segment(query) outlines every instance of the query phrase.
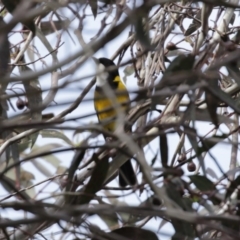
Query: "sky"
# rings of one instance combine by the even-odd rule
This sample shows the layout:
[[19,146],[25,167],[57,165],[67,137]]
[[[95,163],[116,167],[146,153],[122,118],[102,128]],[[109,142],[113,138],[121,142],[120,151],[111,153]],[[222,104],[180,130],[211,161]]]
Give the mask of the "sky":
[[[35,177],[32,181],[33,184],[43,180],[47,177],[43,173],[48,173],[54,175],[58,166],[68,167],[70,165],[74,152],[64,152],[53,157],[42,158],[22,164],[22,168],[27,171],[33,173]],[[60,104],[66,102],[70,103],[75,100],[91,79],[91,78],[79,81],[75,81],[67,86],[67,88],[59,91],[51,108],[43,112],[52,112],[56,115],[68,106]],[[59,59],[63,59],[72,54],[80,47],[77,39],[73,32],[77,27],[77,22],[74,20],[70,26],[70,32],[73,42],[69,37],[68,33],[64,33],[62,39],[64,43],[60,49],[58,55]],[[220,143],[211,150],[211,154],[218,159],[222,169],[226,170],[229,166],[230,153],[231,147],[225,143]],[[120,36],[112,41],[103,48],[94,54],[95,57],[106,57],[110,58],[116,50],[127,38],[129,29],[126,29]],[[99,29],[103,15],[99,15],[95,20],[89,16],[84,23],[83,37],[87,43]],[[93,104],[91,100],[93,97],[93,88],[85,98],[90,100],[84,102],[65,119],[70,119],[77,118],[83,115],[94,113]],[[66,81],[75,80],[84,76],[94,75],[95,71],[95,64],[90,58],[86,63],[73,74],[66,78],[59,81],[60,84]],[[36,145],[43,149],[60,146],[68,146],[63,140],[42,138],[40,135],[37,140]],[[58,186],[54,183],[50,184],[45,183],[35,187],[35,192],[42,192],[37,195],[37,199],[41,199],[58,190]],[[119,204],[138,205],[141,201],[146,200],[147,194],[145,191],[140,197],[138,192],[128,197],[118,198]],[[159,140],[156,138],[146,149],[146,157],[149,163],[150,163],[157,151],[159,155]],[[168,134],[169,154],[169,160],[173,155],[179,140],[177,134]],[[75,121],[68,121],[64,126],[80,126],[93,122],[97,122],[96,115],[91,117],[82,119]],[[161,240],[169,239],[174,229],[169,224],[165,224],[161,229],[158,235]],[[196,129],[200,135],[204,135],[213,128],[209,123],[197,122]],[[73,131],[63,131],[69,139],[74,139],[74,142],[80,142],[88,135],[85,133],[78,134],[73,137]],[[211,157],[207,154],[205,161],[207,167],[213,169],[218,177],[222,176]],[[158,231],[161,220],[157,219],[151,219],[145,226],[146,229]],[[42,89],[49,89],[51,76],[47,74],[38,79]],[[127,78],[126,84],[129,90],[138,89],[137,81],[132,75]],[[33,43],[38,47],[40,55],[45,56],[48,52],[36,36]],[[96,224],[104,230],[107,230],[107,225],[97,217],[92,217],[91,221]],[[49,42],[54,47],[58,40],[55,34],[48,35]],[[22,37],[18,34],[14,34],[10,39],[11,43],[17,43]],[[60,230],[55,226],[45,231],[46,237],[50,232]],[[70,12],[65,10],[60,13],[66,17],[70,17]],[[39,62],[33,66],[37,69],[42,69],[42,64]],[[4,211],[2,215],[8,217],[12,216],[9,211]],[[51,64],[51,57],[46,57],[44,60],[47,64]],[[0,187],[1,196],[8,195],[5,190]],[[15,112],[11,110],[8,114],[11,116],[19,113],[20,111]],[[112,181],[111,186],[117,186],[118,182],[116,179]],[[15,217],[22,217],[22,213],[18,212],[14,212]],[[124,76],[124,66],[119,69],[122,77]],[[123,61],[131,58],[128,52],[124,57]],[[184,165],[183,169],[186,176],[190,174]],[[31,152],[36,150],[36,146],[31,150],[27,150],[25,156]],[[182,46],[189,49],[189,44],[182,42]],[[186,139],[186,149],[191,147],[190,143]],[[176,37],[171,41],[175,42],[179,41],[180,37]],[[157,161],[155,167],[161,167],[160,161]],[[221,127],[219,131],[226,131],[226,127]],[[184,22],[185,26],[189,25],[191,21]],[[5,20],[7,21],[12,17],[8,15]],[[208,175],[211,180],[215,181],[217,180]],[[27,62],[30,61],[27,55],[25,55]],[[43,92],[43,98],[46,96],[47,92]],[[108,22],[111,22],[112,18],[110,15]],[[89,7],[87,13],[91,15]],[[45,169],[39,171],[40,166]],[[120,193],[111,191],[111,194]],[[99,139],[103,142],[103,137]],[[16,29],[21,28],[18,25]],[[63,239],[72,239],[70,237]],[[19,74],[16,70],[14,73]],[[16,99],[11,102],[15,103]],[[199,162],[194,160],[196,164]],[[45,19],[49,19],[47,16]]]

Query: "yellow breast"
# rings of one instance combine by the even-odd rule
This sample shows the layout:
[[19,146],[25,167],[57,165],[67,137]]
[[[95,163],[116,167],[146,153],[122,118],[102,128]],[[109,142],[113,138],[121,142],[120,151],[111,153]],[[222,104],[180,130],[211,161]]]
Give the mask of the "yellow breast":
[[[117,116],[117,109],[113,108],[112,101],[108,99],[104,93],[104,91],[98,88],[98,91],[96,87],[94,98],[94,105],[99,121],[102,125],[104,129],[112,132],[115,131],[116,126],[114,118]],[[118,86],[116,90],[112,90],[116,93],[119,92],[121,93],[115,95],[116,97],[117,102],[121,105],[122,110],[126,112],[129,106],[129,100],[130,100],[128,92],[126,87],[121,80],[119,76],[114,79],[114,82],[118,83]]]

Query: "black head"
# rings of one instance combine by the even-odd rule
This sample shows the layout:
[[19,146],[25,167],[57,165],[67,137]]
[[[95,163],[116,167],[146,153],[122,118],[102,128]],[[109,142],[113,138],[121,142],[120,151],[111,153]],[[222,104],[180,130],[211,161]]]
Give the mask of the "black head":
[[[116,82],[113,82],[116,77],[119,76],[119,73],[117,68],[116,67],[115,63],[111,60],[107,58],[101,58],[97,59],[93,58],[93,59],[97,65],[97,70],[100,71],[104,70],[105,68],[107,69],[105,73],[99,75],[97,79],[97,85],[101,85],[104,81],[104,80],[109,83],[111,87],[116,88],[117,84]],[[116,69],[111,69],[111,68],[115,68]]]
[[[104,65],[106,67],[104,68],[116,67],[116,64],[111,60],[107,58],[99,58],[98,60],[100,64]],[[110,70],[111,75],[114,75],[114,77],[119,76],[119,73],[117,68],[114,70]]]

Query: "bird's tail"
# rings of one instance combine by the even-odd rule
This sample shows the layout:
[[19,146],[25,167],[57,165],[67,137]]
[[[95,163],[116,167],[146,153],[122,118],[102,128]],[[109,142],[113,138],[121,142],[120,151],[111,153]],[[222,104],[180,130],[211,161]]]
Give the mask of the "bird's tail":
[[135,185],[136,183],[136,176],[131,163],[131,161],[130,159],[124,163],[120,168],[119,175],[119,185],[122,187],[124,187],[128,185]]

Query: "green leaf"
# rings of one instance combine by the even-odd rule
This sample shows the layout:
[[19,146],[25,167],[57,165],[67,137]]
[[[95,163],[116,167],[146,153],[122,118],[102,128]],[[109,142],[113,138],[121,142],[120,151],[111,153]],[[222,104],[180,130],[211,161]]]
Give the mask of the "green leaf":
[[208,191],[212,191],[216,190],[215,184],[210,180],[207,177],[199,175],[191,175],[193,176],[189,176],[189,177],[194,184],[199,190],[203,192]]
[[160,82],[156,85],[155,89],[155,93],[156,95],[152,97],[152,109],[156,109],[156,105],[161,104],[163,100],[164,100],[168,97],[171,97],[171,95],[167,96],[161,96],[157,95],[159,90],[170,87],[175,86],[175,87],[180,85],[184,83],[189,84],[189,85],[194,83],[196,79],[190,78],[183,79],[179,78],[178,79],[178,75],[185,73],[185,74],[191,71],[194,65],[195,56],[191,55],[192,54],[186,55],[182,55],[182,54],[178,56],[170,63],[170,64],[164,73],[164,74]]
[[[209,112],[204,109],[194,109],[194,115],[189,114],[189,116],[187,116],[188,120],[203,121],[209,122],[213,120],[212,119],[209,113]],[[228,117],[223,115],[217,114],[217,116],[219,123],[234,123],[234,121],[232,119]],[[182,113],[180,113],[181,115],[179,116],[182,116]]]
[[[219,122],[217,114],[218,101],[219,102],[214,95],[207,91],[206,90],[205,95],[207,105],[207,109],[209,113],[213,123],[217,128],[219,123]],[[217,72],[211,73],[205,73],[209,75],[210,74],[214,77],[208,81],[210,87],[211,86],[213,88],[218,88],[218,79],[220,78],[218,73]]]
[[[60,163],[59,160],[55,157],[51,153],[52,150],[63,146],[60,144],[56,144],[49,144],[41,146],[39,146],[35,145],[30,153],[25,155],[26,158],[33,158],[31,161],[34,166],[44,175],[51,178],[52,174],[46,166],[36,159],[37,158],[41,158],[51,164],[56,168],[58,167]],[[40,156],[43,154],[45,156]],[[48,155],[49,157],[49,158],[47,157]],[[52,155],[52,159],[51,157]]]
[[157,159],[158,155],[158,150],[152,159],[151,162],[151,166],[153,167]]
[[168,165],[168,147],[167,138],[166,134],[160,134],[159,138],[160,152],[161,157],[162,167],[165,167],[165,169]]
[[94,17],[94,20],[96,18],[97,14],[98,7],[97,0],[89,0],[89,4],[92,11],[92,13]]
[[[7,74],[9,66],[8,65],[10,62],[10,51],[9,49],[10,47],[8,39],[8,34],[4,32],[1,32],[0,45],[0,76],[2,77]],[[1,26],[5,26],[6,25],[1,16],[0,18],[0,24]],[[5,87],[3,90],[5,91]],[[5,83],[4,85],[6,85]]]
[[56,156],[56,155],[51,154],[46,156],[41,156],[40,158],[44,160],[48,163],[55,167],[56,169],[59,165],[60,167],[61,162],[59,158],[57,157]]
[[[6,172],[3,174],[10,179],[15,181],[16,183],[16,175],[15,170],[16,169],[12,168],[10,169]],[[14,162],[12,158],[11,158],[7,161],[9,162],[5,161],[0,164],[0,172],[3,172],[5,168],[9,165],[15,164],[14,163]]]
[[40,131],[41,136],[44,138],[55,138],[60,139],[66,142],[68,145],[73,146],[74,146],[74,145],[70,139],[62,132],[57,130],[44,130]]
[[205,95],[205,97],[207,105],[207,109],[210,115],[212,121],[215,126],[218,127],[219,122],[218,120],[217,109],[218,105],[218,101],[213,95],[208,92],[206,92]]
[[166,192],[169,198],[185,211],[192,211],[192,207],[190,203],[189,205],[189,202],[184,200],[181,193],[182,190],[180,185],[179,183],[179,187],[177,184],[170,182],[169,182],[165,184]]
[[[3,3],[5,7],[8,11],[10,13],[12,13],[18,15],[20,13],[21,9],[18,12],[18,9],[21,5],[20,6],[21,0],[2,0],[1,2]],[[32,19],[28,19],[27,21],[22,22],[27,28],[33,32],[33,37],[35,34],[35,25],[33,20]],[[30,2],[28,8],[30,9],[35,6],[35,4]]]
[[111,236],[111,233],[114,233],[118,235],[120,240],[122,236],[123,237],[130,239],[145,240],[158,240],[158,239],[157,235],[153,232],[149,230],[139,228],[135,227],[125,227],[121,228],[114,230],[108,234]]
[[133,65],[127,65],[123,71],[125,74],[125,76],[129,76],[133,74],[134,73],[134,69]]
[[[165,184],[166,192],[169,198],[174,202],[182,209],[185,211],[191,212],[193,211],[192,206],[192,200],[185,198],[182,197],[182,192],[183,190],[181,185],[181,181],[179,178],[180,182],[175,180],[178,180],[178,178],[174,180],[176,181],[173,184],[173,182],[166,182]],[[193,224],[183,221],[177,220],[173,218],[172,217],[171,222],[177,235],[179,236],[179,234],[185,237],[194,237],[195,235]]]
[[93,171],[90,179],[86,186],[85,190],[84,191],[79,198],[78,204],[84,204],[89,203],[96,193],[101,189],[106,178],[109,166],[109,161],[108,163],[109,157],[107,156],[100,161],[99,160],[94,154],[93,158],[94,157],[96,161],[96,165]]
[[236,17],[236,14],[234,12],[231,18],[229,23],[233,25]]
[[63,147],[61,144],[55,143],[50,143],[52,144],[48,144],[41,146],[35,145],[32,149],[32,151],[28,154],[25,156],[29,158],[33,156],[35,157],[35,156],[39,157],[37,155],[45,154],[49,152],[50,155],[52,153],[50,152],[54,149],[58,148]]
[[225,200],[231,196],[231,195],[235,190],[236,189],[237,189],[240,184],[240,174],[236,179],[232,181],[228,189],[227,190],[225,197]]
[[123,80],[125,84],[127,81],[127,77],[132,75],[135,71],[133,65],[128,65],[128,67],[127,65],[123,71],[124,73]]
[[[119,213],[115,212],[112,213],[110,215],[110,213],[106,215],[107,214],[101,213],[103,214],[99,213],[98,215],[101,220],[107,225],[109,229],[121,227],[119,225]],[[123,203],[116,198],[115,197],[116,195],[107,190],[103,190],[105,196],[107,196],[110,203],[110,207],[112,205],[118,205]],[[98,204],[105,204],[103,205],[109,204],[108,202],[102,201],[104,200],[99,198],[96,200],[100,203]]]
[[85,153],[85,149],[83,150],[81,150],[77,151],[73,158],[73,159],[69,168],[68,175],[67,183],[66,187],[66,191],[73,191],[73,189],[71,189],[73,178],[74,175],[80,164],[84,157]]
[[209,151],[212,148],[217,144],[221,142],[229,136],[226,134],[222,134],[221,136],[217,135],[201,140],[202,144],[202,147],[199,148],[199,150],[198,154]]
[[15,169],[16,179],[17,182],[20,182],[20,172],[21,174],[20,164],[18,164],[20,159],[19,160],[20,156],[19,151],[17,143],[13,143],[10,147],[10,150],[12,154],[12,158],[15,164],[17,164],[14,169]]
[[150,41],[148,28],[147,23],[148,21],[147,16],[144,12],[143,14],[139,14],[136,18],[134,25],[135,25],[136,37],[143,46],[148,49],[149,47],[150,49],[151,45]]
[[[21,185],[23,188],[27,188],[33,185],[35,183],[31,180],[35,179],[35,176],[30,172],[23,169],[22,168],[21,175]],[[26,190],[25,192],[32,198],[36,196],[36,192],[34,187],[31,188]]]
[[184,221],[173,219],[171,221],[173,227],[175,231],[175,232],[171,239],[173,240],[188,239],[195,239],[196,235],[194,229],[194,225]]
[[170,74],[179,72],[184,71],[188,71],[192,69],[194,64],[195,56],[190,54],[186,55],[180,55],[178,56],[174,59],[166,70],[164,74],[165,77],[169,75]]
[[[212,181],[207,178],[207,177],[199,175],[192,175],[194,176],[189,176],[189,177],[194,184],[200,191],[205,192],[214,191],[214,196],[211,192],[208,200],[213,201],[211,202],[215,205],[219,205],[222,201],[221,197],[220,199],[216,191],[216,187],[215,187],[214,183],[210,182]],[[200,201],[199,199],[196,200]]]
[[[123,223],[125,220],[129,223],[130,214],[129,213],[121,212],[115,212],[106,216],[103,212],[103,214],[98,214],[108,226],[110,230],[112,226],[115,220],[115,228],[118,227],[119,227],[119,215]],[[110,191],[108,190],[103,189],[102,191],[104,195],[108,197],[108,200],[111,205],[113,205],[120,206],[118,205],[125,206],[129,206],[126,201],[121,201],[120,198],[116,198],[116,195]],[[103,201],[102,199],[98,199],[99,203],[102,203]],[[110,222],[106,219],[110,217]],[[106,204],[105,201],[104,204]]]
[[[197,13],[195,17],[195,19],[193,19],[191,24],[189,26],[187,30],[185,31],[184,36],[188,36],[194,32],[200,27],[201,27],[201,21],[200,23],[201,15],[201,8]],[[194,20],[196,19],[200,20],[198,21]]]
[[[8,32],[4,31],[1,31],[0,44],[0,74],[1,78],[2,78],[7,75],[8,75],[10,59],[10,45],[8,39]],[[6,91],[8,84],[8,82],[4,81],[6,82],[1,81],[0,88],[0,95],[2,99],[0,101],[0,123],[1,125],[1,121],[8,121],[8,116],[7,112],[8,108],[7,99],[3,98],[7,95],[5,91]],[[11,131],[7,130],[3,131],[3,128],[0,133],[0,139],[4,139],[5,140],[8,136],[8,139],[11,135]],[[8,146],[5,151],[5,155],[6,155],[5,161],[8,161],[10,154],[10,147]],[[2,17],[0,17],[0,26],[2,27],[6,26],[5,22],[4,22]]]
[[22,184],[23,187],[27,188],[25,191],[28,196],[29,196],[33,199],[36,195],[37,193],[35,189],[35,187],[28,188],[33,185],[34,185],[34,182],[32,181],[23,181]]
[[67,168],[63,166],[59,165],[56,170],[56,174],[63,174],[67,172],[68,168]]
[[57,55],[57,51],[55,51],[50,43],[47,38],[37,26],[36,27],[36,34],[40,40],[43,45],[45,46],[49,53],[51,53],[51,58],[52,56],[53,61],[55,64],[59,62],[58,59]]
[[238,66],[238,62],[237,61],[234,61],[230,62],[227,64],[226,65],[227,70],[229,74],[229,77],[234,80],[235,80],[235,81],[238,85],[239,87],[240,85],[240,79],[239,74],[240,76],[240,71]]
[[196,134],[197,134],[195,129],[191,128],[190,130],[189,128],[187,132],[186,130],[186,135],[187,135],[190,142],[193,148],[196,153],[198,159],[201,167],[204,174],[205,176],[206,174],[206,170],[203,158],[200,150],[198,149],[200,149],[198,145],[197,138]]
[[210,87],[212,86],[206,86],[207,90],[211,93],[217,98],[225,103],[239,114],[240,114],[240,109],[237,103],[235,102],[234,101],[228,94],[223,91],[218,87],[219,88]]
[[[32,120],[41,121],[42,119],[42,112],[41,108],[42,104],[42,92],[38,78],[36,78],[29,81],[23,81],[24,89],[25,87],[26,96],[28,100],[28,107],[31,113],[31,116]],[[31,73],[33,72],[32,69],[25,65],[24,65],[20,67],[19,68],[22,74],[23,73],[29,72]],[[38,132],[35,133],[30,135],[30,138],[32,142],[31,147],[31,149],[34,145],[38,137]]]
[[210,4],[206,4],[204,3],[202,8],[201,11],[201,25],[202,29],[201,29],[204,36],[207,36],[209,27],[209,17],[213,9],[213,6]]
[[28,149],[30,142],[27,138],[23,138],[20,143],[18,143],[19,152],[21,153],[25,151],[27,149]]
[[[124,225],[124,223],[131,224],[133,224],[140,221],[145,219],[146,217],[146,216],[141,214],[141,212],[140,212],[137,214],[132,215],[129,211],[129,213],[123,212],[118,212],[117,214],[122,217],[121,218]],[[139,207],[159,207],[162,203],[162,202],[157,196],[153,195],[152,195],[140,203]],[[120,201],[116,202],[112,202],[110,203],[114,205],[129,206],[127,199],[125,202]]]
[[178,73],[192,70],[194,64],[195,56],[194,56],[190,54],[188,55],[180,55],[175,58],[168,67],[164,73],[164,74],[160,82],[156,86],[156,90],[159,90],[166,86],[172,86],[181,84],[183,82],[179,82],[177,78],[173,79],[170,79],[173,81],[171,82],[170,83],[168,77],[172,75],[176,75]]
[[[46,36],[53,33],[57,30],[61,30],[67,28],[68,24],[69,26],[70,21],[68,19],[66,20],[52,20],[51,22],[47,21],[41,21],[40,26],[40,28],[43,34]],[[54,25],[54,29],[53,27]]]
[[20,2],[20,0],[2,0],[1,2],[3,3],[5,7],[8,11],[10,13],[12,13]]
[[6,191],[10,193],[15,192],[17,192],[16,196],[20,198],[22,200],[29,201],[30,199],[29,195],[26,192],[22,191],[24,192],[18,191],[20,190],[15,187],[16,181],[13,180],[4,175],[3,174],[0,178],[0,182]]
[[207,168],[206,171],[207,174],[211,176],[211,177],[216,179],[217,181],[218,179],[218,177],[214,170],[211,168]]
[[239,44],[240,42],[240,30],[237,30],[236,35],[235,33],[234,37],[230,40],[237,44]]

